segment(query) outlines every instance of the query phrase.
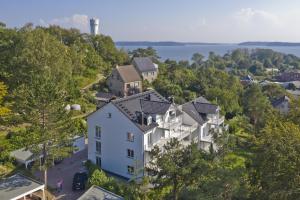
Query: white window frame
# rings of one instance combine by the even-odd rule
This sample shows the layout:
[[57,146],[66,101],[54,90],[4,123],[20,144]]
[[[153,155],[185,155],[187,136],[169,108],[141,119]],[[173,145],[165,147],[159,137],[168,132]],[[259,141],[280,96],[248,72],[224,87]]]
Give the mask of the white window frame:
[[[102,160],[100,156],[96,156],[96,165],[101,168],[102,166]],[[100,164],[99,162],[100,160]]]
[[133,175],[135,170],[133,166],[129,166],[128,164],[127,169],[127,173],[131,175]]
[[[100,141],[95,141],[95,144],[96,148],[95,146],[96,153],[101,155],[102,145]],[[100,148],[99,146],[100,144]]]
[[127,149],[127,157],[133,159],[134,157],[134,150],[130,149]]
[[96,126],[95,129],[95,137],[99,139],[101,139],[101,126]]
[[127,132],[127,141],[132,142],[134,142],[134,134],[130,132]]

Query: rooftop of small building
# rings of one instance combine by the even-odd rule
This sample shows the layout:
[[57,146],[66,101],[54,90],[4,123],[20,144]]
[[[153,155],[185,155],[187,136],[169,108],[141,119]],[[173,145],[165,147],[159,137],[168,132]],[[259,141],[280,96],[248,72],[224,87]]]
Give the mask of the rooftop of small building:
[[82,196],[77,199],[79,200],[123,200],[124,198],[109,191],[97,186],[93,186],[87,190]]
[[290,99],[288,96],[285,95],[279,98],[275,99],[274,98],[271,102],[272,106],[275,107],[279,106],[281,104],[286,101],[288,101],[289,103]]
[[133,60],[133,65],[134,63],[135,67],[137,67],[140,72],[143,72],[156,71],[157,69],[156,65],[152,62],[151,58],[147,57],[135,57]]
[[29,194],[44,188],[44,184],[25,176],[20,174],[16,174],[14,175],[4,179],[0,180],[0,199],[6,200],[13,199],[18,199],[29,193]]
[[217,114],[217,113],[219,109],[218,105],[213,104],[203,97],[199,97],[195,99],[182,105],[182,110],[192,117],[192,118],[200,124],[204,124],[207,120],[206,116],[208,115],[206,114]]
[[124,83],[126,83],[138,81],[142,81],[141,77],[140,76],[133,65],[124,65],[122,66],[116,66],[116,68],[115,68],[118,72],[120,76]]

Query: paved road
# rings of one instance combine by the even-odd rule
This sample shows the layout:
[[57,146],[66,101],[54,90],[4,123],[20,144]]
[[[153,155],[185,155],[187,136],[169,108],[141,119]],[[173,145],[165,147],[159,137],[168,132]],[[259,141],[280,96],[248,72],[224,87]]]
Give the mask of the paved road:
[[[58,193],[58,192],[55,193],[56,199],[63,200],[75,200],[79,197],[85,192],[83,191],[72,191],[72,183],[73,175],[77,172],[81,171],[84,167],[83,168],[82,162],[83,160],[87,160],[87,147],[86,149],[71,156],[72,157],[66,158],[63,161],[63,162],[55,166],[54,166],[48,170],[48,185],[53,188],[56,188],[56,183],[57,185],[58,180],[63,179],[63,187],[62,191]],[[42,173],[37,171],[36,176],[41,179],[42,179]]]
[[88,89],[93,86],[93,85],[98,83],[98,82],[104,78],[102,74],[97,74],[97,76],[96,80],[91,83],[87,85],[82,88],[81,87],[81,91],[84,91]]

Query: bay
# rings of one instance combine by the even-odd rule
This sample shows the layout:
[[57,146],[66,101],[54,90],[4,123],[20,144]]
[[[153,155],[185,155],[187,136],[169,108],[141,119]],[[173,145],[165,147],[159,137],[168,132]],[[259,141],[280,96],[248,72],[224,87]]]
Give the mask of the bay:
[[[203,55],[207,58],[209,54],[209,52],[214,52],[215,54],[223,56],[223,55],[236,49],[242,48],[253,49],[259,48],[262,49],[272,49],[272,50],[286,54],[292,54],[296,56],[300,57],[300,46],[256,46],[250,45],[252,46],[247,46],[235,44],[217,44],[215,45],[194,45],[172,46],[154,46],[152,47],[156,50],[162,61],[169,59],[178,61],[182,60],[186,60],[190,61],[193,54],[195,53],[199,53]],[[122,48],[128,51],[129,50],[133,50],[139,48],[147,48],[147,46],[117,46],[118,48]]]

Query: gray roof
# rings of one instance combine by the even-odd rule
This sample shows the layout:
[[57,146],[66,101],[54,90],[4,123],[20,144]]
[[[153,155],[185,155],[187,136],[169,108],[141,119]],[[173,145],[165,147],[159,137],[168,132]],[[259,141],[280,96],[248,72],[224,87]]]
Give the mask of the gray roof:
[[289,97],[285,96],[283,96],[277,99],[273,99],[275,100],[271,101],[273,107],[277,107],[278,106],[284,102],[286,101],[290,101]]
[[116,98],[116,96],[114,94],[105,92],[100,92],[96,93],[96,95],[95,99],[101,101],[108,101],[112,99],[112,98]]
[[156,71],[157,69],[152,61],[149,57],[136,57],[133,59],[133,63],[136,68],[141,72]]
[[144,113],[149,114],[165,114],[170,107],[171,103],[169,102],[154,101],[142,99],[140,99],[141,108]]
[[123,200],[124,198],[115,194],[100,187],[96,186],[93,186],[88,190],[80,197],[76,200]]
[[41,183],[30,178],[24,176],[20,174],[16,174],[8,178],[4,179],[0,181],[0,199],[7,200],[19,198],[23,195],[31,191],[33,192],[38,190],[44,187],[44,184]]
[[126,65],[124,66],[117,66],[116,69],[118,72],[124,83],[132,82],[136,81],[140,81],[142,80],[140,76],[133,65]]
[[24,149],[26,148],[22,148],[11,152],[10,155],[10,156],[14,158],[18,161],[24,163],[29,160],[33,159],[33,153],[29,150]]
[[207,120],[207,114],[216,114],[218,111],[218,106],[209,102],[208,100],[203,97],[200,97],[192,101],[186,103],[182,105],[182,110],[190,116],[197,122],[200,124],[204,124]]
[[146,114],[165,114],[171,105],[171,103],[154,90],[150,90],[145,92],[122,98],[115,100],[111,102],[122,112],[143,131],[146,131],[151,129],[157,126],[159,124],[155,123],[151,123],[150,125],[142,125],[138,123],[137,116],[137,112],[142,112]]

